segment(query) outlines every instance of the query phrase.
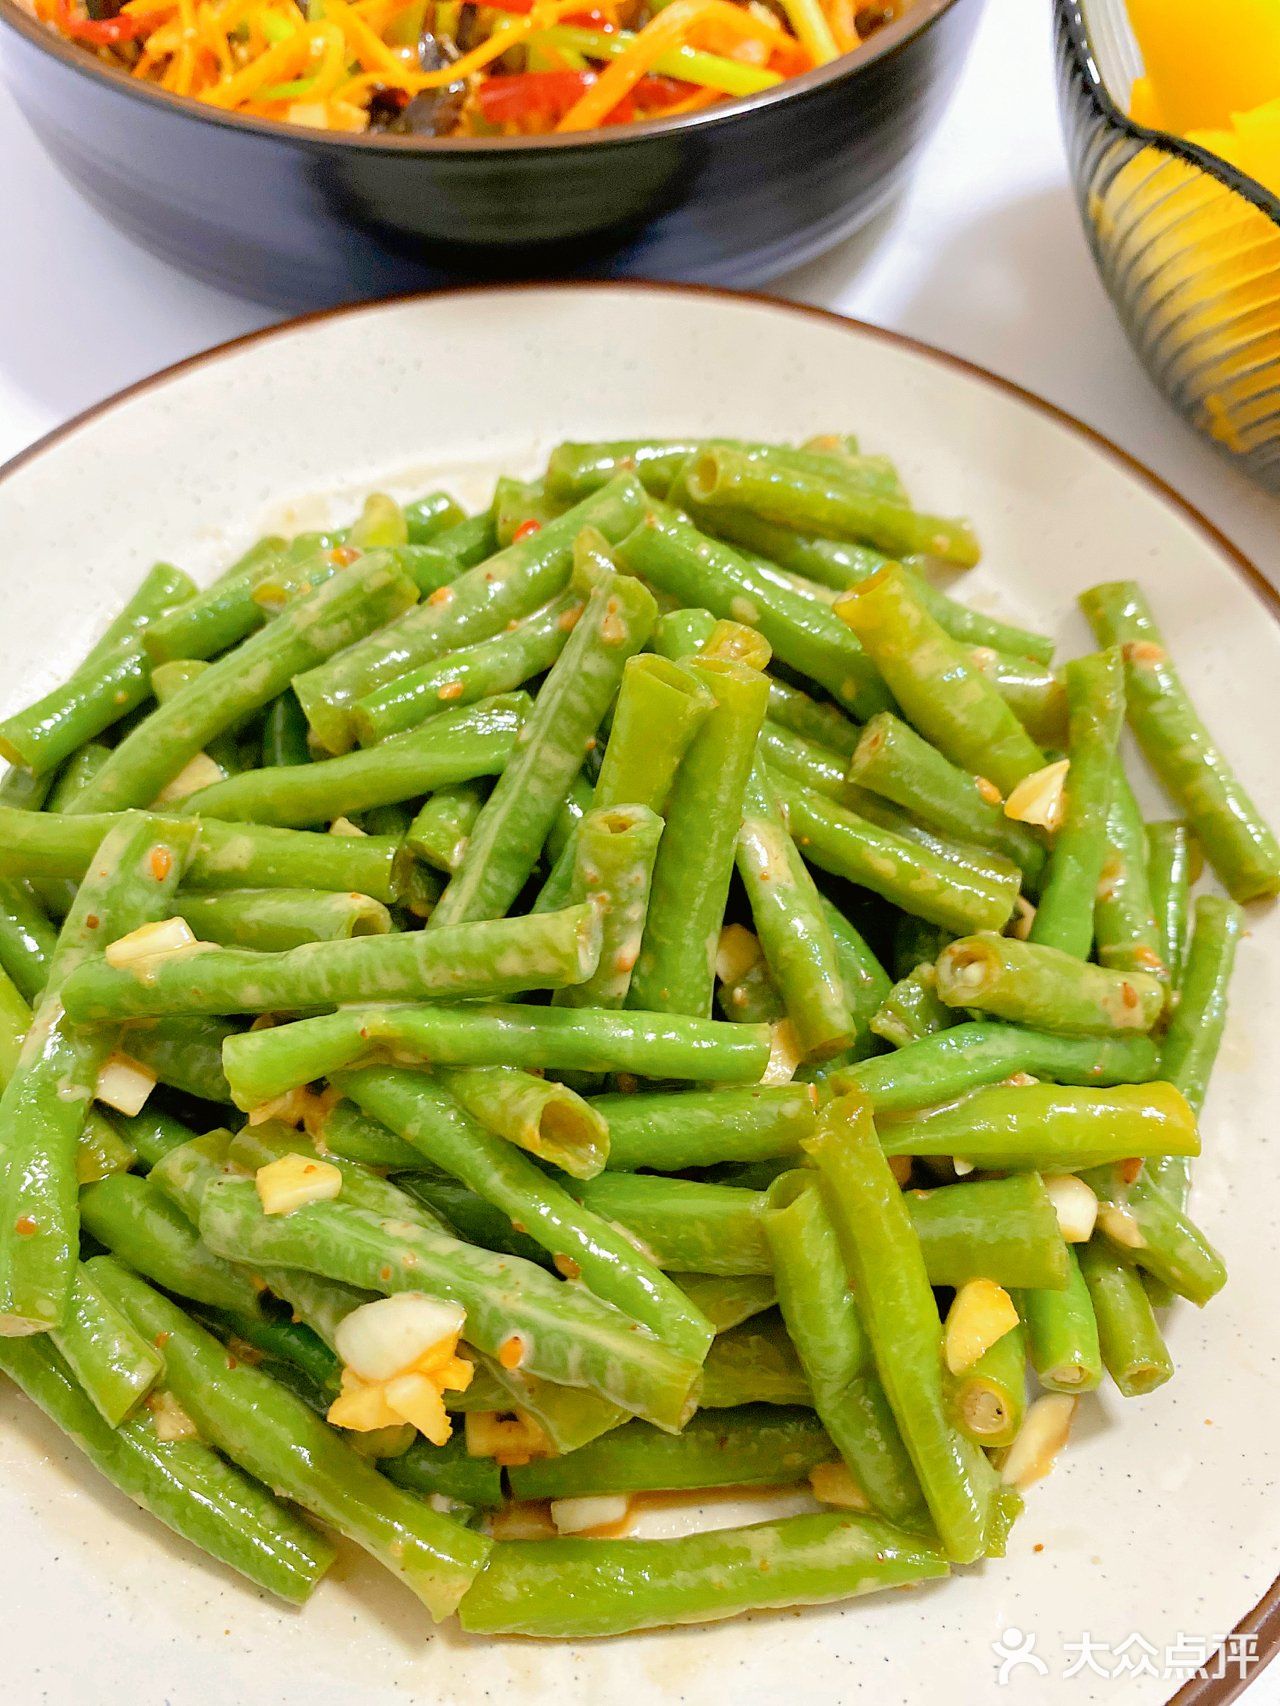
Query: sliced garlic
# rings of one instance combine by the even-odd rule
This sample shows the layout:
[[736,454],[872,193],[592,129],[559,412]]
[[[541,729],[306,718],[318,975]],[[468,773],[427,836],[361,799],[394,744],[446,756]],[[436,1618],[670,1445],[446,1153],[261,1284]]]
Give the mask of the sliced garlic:
[[760,1081],[764,1086],[790,1083],[804,1057],[795,1028],[790,1019],[782,1019],[771,1026],[771,1042],[769,1059]]
[[513,1501],[491,1515],[487,1530],[497,1540],[535,1540],[555,1537],[558,1531],[551,1519],[547,1505],[543,1502],[525,1501]]
[[384,1428],[401,1426],[403,1419],[389,1404],[383,1385],[376,1382],[366,1382],[349,1370],[343,1370],[340,1394],[329,1407],[326,1418],[332,1425],[361,1433],[370,1433]]
[[966,1282],[956,1293],[947,1315],[944,1336],[945,1361],[950,1372],[956,1376],[972,1366],[1002,1337],[1017,1326],[1019,1318],[1011,1298],[1003,1288],[988,1279],[975,1279]]
[[330,1163],[295,1153],[289,1153],[259,1168],[255,1175],[255,1184],[265,1215],[286,1214],[312,1203],[334,1199],[340,1194],[343,1178],[341,1171]]
[[385,1381],[383,1389],[388,1405],[398,1418],[410,1423],[434,1445],[443,1446],[451,1436],[451,1425],[440,1390],[425,1373],[410,1372]]
[[147,1406],[150,1411],[157,1439],[167,1442],[199,1438],[198,1426],[170,1391],[162,1389],[153,1393],[147,1400]]
[[367,833],[346,816],[340,816],[330,823],[328,834],[336,836],[352,836],[363,837]]
[[1070,765],[1069,760],[1064,759],[1050,764],[1022,779],[1009,794],[1004,809],[1006,817],[1021,822],[1041,826],[1052,832],[1060,826],[1064,809],[1066,780]]
[[865,1511],[872,1509],[866,1494],[843,1462],[833,1461],[815,1466],[809,1473],[808,1479],[815,1498],[823,1503],[840,1508]]
[[465,1435],[468,1454],[477,1457],[492,1457],[500,1464],[513,1467],[550,1454],[550,1444],[541,1427],[528,1416],[505,1416],[497,1412],[470,1411],[465,1414]]
[[1046,1394],[1031,1404],[1016,1438],[1005,1455],[1001,1471],[1003,1483],[1022,1490],[1049,1473],[1059,1452],[1067,1442],[1077,1402],[1076,1398],[1066,1394]]
[[132,1058],[119,1052],[109,1055],[99,1071],[95,1085],[94,1096],[96,1100],[128,1116],[134,1116],[140,1113],[157,1081],[155,1074]]
[[452,1353],[465,1323],[465,1310],[459,1305],[437,1299],[420,1292],[402,1292],[361,1305],[343,1318],[334,1335],[334,1347],[344,1365],[366,1380],[390,1380],[401,1372],[423,1369],[423,1359],[440,1350],[446,1360]]
[[1146,1246],[1146,1239],[1131,1211],[1126,1207],[1117,1203],[1100,1204],[1097,1213],[1097,1225],[1111,1241],[1128,1249],[1140,1249]]
[[184,919],[179,916],[144,924],[108,945],[104,954],[107,963],[115,967],[122,967],[139,961],[190,950],[201,945]]
[[1092,1235],[1099,1211],[1098,1199],[1088,1185],[1074,1174],[1044,1176],[1043,1182],[1055,1210],[1063,1237],[1068,1243],[1086,1242]]
[[629,1499],[624,1495],[593,1495],[552,1500],[550,1506],[551,1520],[560,1535],[586,1534],[616,1528],[626,1520],[629,1512]]
[[180,801],[201,790],[226,780],[226,773],[219,764],[204,751],[195,754],[179,772],[165,786],[157,795],[154,804],[159,805]]
[[763,958],[758,938],[741,924],[729,924],[720,931],[715,962],[715,973],[720,982],[730,986],[737,983]]

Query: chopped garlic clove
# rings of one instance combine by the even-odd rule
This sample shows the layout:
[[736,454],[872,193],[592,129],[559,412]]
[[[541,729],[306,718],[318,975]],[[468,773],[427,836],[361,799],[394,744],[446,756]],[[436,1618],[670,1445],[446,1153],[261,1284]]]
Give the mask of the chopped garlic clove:
[[945,1361],[950,1372],[956,1376],[973,1365],[1003,1336],[1017,1326],[1019,1318],[1011,1298],[1003,1288],[988,1279],[974,1279],[966,1282],[956,1293],[947,1315],[944,1336]]
[[451,1437],[451,1424],[439,1389],[427,1375],[415,1372],[397,1376],[384,1382],[383,1389],[388,1405],[399,1418],[409,1423],[433,1444],[443,1446]]
[[515,1466],[528,1462],[534,1458],[552,1454],[550,1444],[539,1425],[527,1416],[505,1416],[497,1412],[469,1411],[465,1417],[465,1435],[468,1454],[477,1457],[491,1457],[504,1466]]
[[1069,768],[1069,760],[1063,759],[1034,772],[1018,783],[1010,793],[1004,807],[1005,815],[1014,820],[1043,827],[1052,832],[1060,826],[1064,810],[1065,786]]
[[155,1074],[127,1055],[117,1052],[110,1055],[100,1068],[95,1085],[94,1099],[128,1116],[134,1116],[140,1113],[157,1081]]
[[226,773],[218,763],[203,751],[195,754],[158,794],[154,802],[157,806],[182,800],[197,792],[226,780]]
[[973,1162],[960,1156],[953,1156],[952,1161],[953,1170],[958,1179],[964,1177],[975,1171],[975,1166]]
[[1043,1182],[1055,1210],[1063,1237],[1068,1243],[1086,1242],[1092,1235],[1098,1215],[1098,1199],[1088,1185],[1074,1174],[1044,1176]]
[[809,1473],[809,1482],[814,1495],[822,1503],[844,1509],[867,1511],[872,1508],[865,1493],[842,1461],[833,1461],[815,1466]]
[[399,1428],[404,1420],[389,1404],[382,1383],[363,1381],[349,1370],[343,1370],[341,1391],[328,1410],[327,1419],[332,1425],[361,1433],[371,1433],[384,1428]]
[[771,1025],[771,1042],[769,1059],[760,1081],[764,1086],[790,1083],[804,1058],[794,1026],[788,1018]]
[[1012,919],[1006,927],[1006,934],[1018,940],[1025,941],[1029,940],[1036,916],[1037,908],[1021,894],[1015,899],[1015,911]]
[[512,1501],[491,1515],[487,1530],[496,1540],[533,1540],[555,1538],[558,1532],[550,1516],[547,1503],[539,1501]]
[[341,1171],[329,1162],[291,1152],[259,1168],[255,1176],[255,1184],[265,1215],[286,1214],[312,1203],[335,1199],[341,1191],[343,1179]]
[[105,948],[104,959],[114,967],[122,967],[139,961],[190,950],[201,945],[183,917],[175,917],[143,925],[113,942]]
[[729,924],[720,931],[715,962],[715,973],[720,982],[730,985],[738,983],[763,957],[759,941],[753,933],[740,924]]
[[624,1495],[595,1495],[552,1500],[550,1507],[551,1519],[559,1535],[581,1535],[616,1529],[625,1522],[629,1513],[629,1499]]
[[362,829],[346,816],[340,816],[330,824],[328,834],[336,836],[365,836],[367,832]]
[[440,1353],[441,1362],[451,1358],[467,1316],[461,1306],[418,1292],[403,1292],[363,1304],[344,1317],[335,1331],[334,1347],[344,1365],[366,1380],[389,1380],[402,1373],[424,1369],[431,1354]]
[[1097,1225],[1111,1241],[1128,1249],[1140,1249],[1146,1246],[1146,1240],[1133,1214],[1126,1206],[1116,1203],[1100,1204],[1097,1213]]
[[151,1414],[157,1439],[167,1442],[199,1438],[199,1431],[197,1425],[170,1391],[162,1389],[151,1394],[146,1401]]
[[1077,1402],[1077,1398],[1064,1394],[1046,1394],[1031,1404],[1016,1438],[1005,1455],[1000,1474],[1005,1484],[1023,1490],[1049,1473],[1059,1452],[1067,1442]]

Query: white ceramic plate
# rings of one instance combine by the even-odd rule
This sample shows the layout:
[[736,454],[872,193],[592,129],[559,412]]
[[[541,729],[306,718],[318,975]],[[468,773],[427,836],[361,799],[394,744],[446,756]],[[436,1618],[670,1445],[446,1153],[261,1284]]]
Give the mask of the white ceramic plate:
[[[456,294],[380,305],[288,325],[178,368],[77,423],[14,465],[0,484],[7,613],[0,635],[0,698],[16,707],[69,667],[157,554],[206,575],[270,525],[340,518],[373,485],[407,496],[442,481],[475,498],[493,472],[534,470],[556,440],[691,433],[780,438],[850,428],[897,459],[920,502],[975,517],[987,551],[964,596],[1086,649],[1074,596],[1096,580],[1136,574],[1147,586],[1194,693],[1271,820],[1280,820],[1274,741],[1280,722],[1280,627],[1223,542],[1120,454],[1034,400],[952,359],[830,316],[746,298],[670,288],[589,285]],[[300,1615],[281,1610],[173,1539],[104,1486],[9,1387],[0,1394],[0,1596],[6,1697],[19,1706],[388,1706],[405,1700],[588,1703],[787,1701],[966,1706],[988,1700],[1161,1702],[1189,1673],[1168,1670],[1168,1648],[1184,1636],[1183,1665],[1247,1616],[1276,1576],[1280,1512],[1280,1408],[1273,1295],[1280,1184],[1273,1052],[1280,1016],[1280,928],[1261,911],[1241,952],[1231,1023],[1206,1115],[1194,1210],[1228,1257],[1232,1283],[1204,1315],[1180,1304],[1168,1325],[1178,1376],[1154,1396],[1125,1404],[1110,1393],[1087,1405],[1056,1474],[1033,1490],[1006,1559],[931,1588],[835,1608],[579,1646],[482,1642],[428,1629],[418,1606],[384,1574],[351,1558]],[[1010,1629],[1032,1635],[1047,1677],[1025,1665],[999,1686],[992,1646]],[[1083,1637],[1107,1647],[1082,1664]]]

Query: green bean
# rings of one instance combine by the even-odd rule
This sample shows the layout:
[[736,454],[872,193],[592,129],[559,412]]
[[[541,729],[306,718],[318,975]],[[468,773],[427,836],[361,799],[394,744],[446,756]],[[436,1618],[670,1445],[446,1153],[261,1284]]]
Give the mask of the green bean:
[[836,612],[852,629],[872,657],[908,720],[953,763],[972,774],[986,776],[1004,793],[1044,763],[1043,755],[988,679],[928,613],[901,569],[892,563],[846,595]]
[[1040,1385],[1050,1391],[1073,1393],[1093,1390],[1101,1383],[1102,1369],[1097,1320],[1075,1249],[1068,1245],[1068,1281],[1064,1290],[1033,1288],[1021,1291],[1016,1302],[1026,1329],[1028,1356]]
[[1143,1396],[1155,1390],[1172,1376],[1173,1364],[1137,1270],[1127,1266],[1104,1245],[1092,1241],[1078,1247],[1078,1259],[1095,1315],[1102,1361],[1123,1397]]
[[677,1353],[701,1361],[713,1335],[710,1325],[627,1237],[599,1215],[575,1210],[573,1197],[503,1138],[491,1132],[427,1076],[395,1069],[375,1069],[344,1076],[339,1085],[361,1108],[415,1147],[433,1165],[451,1174],[517,1222],[551,1254],[558,1266],[581,1280],[596,1295],[646,1327]]
[[767,697],[767,683],[758,671],[725,660],[700,660],[685,667],[715,704],[693,733],[666,802],[666,823],[654,869],[642,947],[627,996],[629,1007],[699,1016],[710,1012],[715,954],[731,877],[744,794]]
[[851,713],[862,718],[886,707],[886,696],[873,668],[856,641],[826,607],[807,600],[779,576],[771,580],[741,555],[683,523],[651,513],[617,547],[618,562],[687,606],[704,606],[717,616],[759,629],[780,661],[820,684]]
[[487,796],[487,788],[482,782],[476,781],[459,783],[439,789],[426,799],[409,826],[405,839],[411,851],[450,876],[461,862],[469,836]]
[[507,1633],[569,1638],[612,1635],[654,1626],[714,1620],[752,1609],[823,1603],[946,1574],[946,1564],[937,1549],[874,1518],[819,1513],[665,1540],[552,1540],[496,1544],[489,1566],[458,1609],[463,1628],[472,1633]]
[[1176,821],[1151,823],[1145,826],[1147,873],[1153,912],[1157,926],[1159,955],[1167,970],[1172,988],[1176,990],[1180,983],[1187,942],[1187,928],[1190,899],[1192,841],[1185,824]]
[[38,701],[0,722],[0,756],[46,775],[83,746],[141,705],[150,695],[150,674],[143,642],[148,629],[167,611],[181,607],[195,592],[194,583],[181,571],[161,562],[151,570],[136,594],[69,678]]
[[803,1368],[778,1310],[771,1310],[753,1320],[718,1335],[704,1362],[698,1402],[703,1409],[726,1412],[748,1404],[813,1407],[813,1399]]
[[1194,1155],[1200,1152],[1194,1114],[1179,1092],[1167,1082],[1109,1088],[1072,1088],[1038,1084],[989,1087],[951,1104],[880,1121],[880,1137],[887,1155],[958,1156],[990,1169],[1062,1172],[1119,1161],[1133,1156]]
[[979,1022],[963,1024],[899,1047],[896,1053],[861,1062],[849,1074],[867,1096],[878,1115],[890,1115],[947,1102],[985,1085],[996,1084],[1020,1072],[1074,1085],[1109,1085],[1146,1082],[1158,1075],[1159,1056],[1154,1042],[1140,1034],[1075,1038],[1011,1025]]
[[466,1339],[495,1358],[514,1335],[523,1345],[522,1371],[561,1384],[585,1388],[667,1429],[680,1426],[699,1365],[679,1356],[583,1288],[566,1285],[532,1264],[467,1244],[412,1219],[393,1218],[342,1199],[312,1204],[284,1216],[265,1217],[250,1181],[224,1180],[207,1189],[201,1209],[201,1232],[211,1249],[232,1251],[242,1260],[306,1269],[363,1288],[387,1293],[417,1289],[460,1304],[467,1311]]
[[865,888],[909,912],[953,930],[999,929],[1013,913],[1020,877],[1015,867],[1001,860],[984,871],[965,868],[803,788],[785,784],[775,774],[774,779],[788,812],[791,832],[806,859],[825,870]]
[[1190,821],[1211,864],[1234,899],[1242,903],[1280,890],[1280,846],[1198,715],[1174,665],[1148,603],[1135,582],[1120,581],[1094,587],[1079,601],[1101,644],[1122,646],[1125,660],[1129,720],[1143,752],[1163,784]]
[[533,868],[556,814],[619,686],[625,661],[642,646],[657,611],[649,592],[629,577],[616,576],[597,583],[582,615],[542,687],[513,754],[475,822],[463,857],[428,928],[503,914],[510,908]]
[[899,1050],[917,1044],[956,1023],[958,1016],[942,1002],[938,994],[933,966],[922,963],[893,985],[869,1021],[871,1031]]
[[937,959],[937,991],[947,1005],[968,1007],[1008,1021],[1072,1035],[1151,1030],[1164,1004],[1163,986],[1152,976],[1142,973],[1124,973],[1085,963],[1056,947],[986,934],[965,937],[950,944]]
[[281,615],[213,665],[126,737],[73,805],[77,813],[125,807],[151,801],[213,737],[280,695],[295,675],[395,617],[417,599],[417,589],[387,558],[373,554],[289,605]]
[[224,946],[250,949],[262,952],[280,952],[306,944],[385,934],[392,928],[387,908],[368,896],[350,892],[337,893],[314,889],[244,889],[213,893],[179,892],[174,910],[184,918],[199,940]]
[[1145,828],[1136,799],[1118,761],[1112,781],[1109,811],[1106,824],[1107,849],[1094,907],[1093,927],[1098,961],[1113,970],[1148,972],[1168,984],[1171,970],[1164,958],[1164,936],[1157,919],[1148,872]]
[[975,1278],[986,1278],[1004,1287],[1033,1287],[1056,1291],[1068,1282],[1069,1256],[1052,1203],[1040,1177],[1034,1173],[1016,1173],[1007,1178],[963,1183],[904,1193],[904,1200],[921,1249],[930,1285],[958,1287]]
[[90,1264],[108,1294],[144,1333],[163,1334],[166,1381],[204,1435],[254,1477],[270,1485],[361,1546],[407,1585],[437,1621],[450,1614],[484,1564],[490,1544],[385,1481],[299,1400],[251,1365],[230,1360],[218,1342],[188,1319],[180,1309],[107,1257]]
[[31,1027],[0,1101],[0,1326],[10,1332],[36,1332],[61,1324],[66,1315],[77,1254],[76,1145],[83,1128],[99,1070],[111,1049],[111,1036],[78,1028],[66,1016],[60,995],[71,973],[108,941],[145,922],[164,915],[191,846],[195,826],[164,834],[155,820],[133,814],[108,833],[95,855],[58,940],[43,994],[34,1012]]
[[303,1603],[335,1557],[331,1543],[274,1499],[257,1481],[247,1478],[198,1439],[159,1440],[150,1417],[136,1417],[115,1428],[104,1422],[53,1346],[45,1339],[0,1338],[0,1367],[68,1437],[100,1472],[135,1504],[175,1532],[259,1586],[292,1603]]
[[863,730],[849,768],[848,780],[903,807],[928,827],[1004,855],[1020,867],[1029,886],[1035,890],[1045,866],[1045,849],[1029,828],[1006,817],[999,803],[985,796],[979,779],[957,767],[902,721],[886,712],[871,720]]
[[811,1410],[752,1406],[726,1413],[704,1412],[695,1415],[678,1435],[667,1435],[642,1422],[631,1422],[567,1456],[532,1461],[509,1471],[513,1495],[519,1499],[555,1499],[587,1495],[796,1483],[805,1479],[811,1468],[833,1457],[832,1442]]
[[[456,501],[447,492],[437,490],[403,506],[403,515],[406,535],[409,544],[422,545],[437,542],[442,536],[447,537],[466,524],[465,514]],[[483,519],[488,522],[488,514]]]
[[1062,818],[1055,834],[1028,940],[1085,959],[1093,942],[1094,910],[1108,848],[1108,819],[1116,770],[1115,752],[1124,717],[1123,673],[1119,651],[1114,649],[1071,661],[1065,671],[1069,723],[1068,738],[1069,766],[1064,787]]
[[354,704],[390,681],[455,649],[489,638],[559,595],[569,579],[574,541],[583,526],[595,525],[611,540],[621,537],[639,516],[644,496],[632,479],[616,480],[534,534],[469,569],[384,633],[351,646],[343,655],[300,676],[294,686],[317,741],[330,752],[343,753],[354,740]]
[[1131,1183],[1120,1168],[1109,1166],[1090,1170],[1083,1176],[1101,1203],[1097,1229],[1117,1255],[1201,1308],[1226,1284],[1226,1265],[1202,1232],[1143,1170]]
[[1011,1446],[1021,1425],[1026,1407],[1026,1338],[1021,1322],[1003,1336],[961,1374],[948,1376],[944,1382],[947,1412],[955,1428],[974,1444],[986,1450]]
[[922,1494],[882,1386],[872,1369],[870,1347],[851,1292],[846,1268],[816,1174],[808,1170],[782,1175],[769,1190],[763,1224],[774,1271],[782,1315],[803,1366],[819,1416],[831,1440],[873,1508],[893,1521],[914,1521],[918,1515]]
[[867,1104],[854,1096],[832,1101],[819,1115],[818,1132],[807,1145],[819,1168],[828,1208],[834,1221],[878,1371],[945,1551],[958,1562],[974,1561],[988,1550],[999,1495],[995,1474],[983,1454],[954,1430],[945,1413],[937,1309],[902,1195],[877,1142]]
[[574,877],[569,899],[575,903],[590,902],[601,915],[603,933],[597,968],[584,982],[557,990],[552,1005],[617,1009],[625,1005],[644,930],[653,869],[663,831],[663,820],[646,806],[637,804],[595,808],[586,815],[575,837]]
[[494,1460],[471,1457],[467,1452],[465,1439],[459,1431],[443,1446],[437,1446],[418,1435],[407,1450],[380,1463],[380,1471],[388,1480],[423,1499],[439,1496],[474,1508],[491,1509],[502,1504],[502,1470]]
[[[730,977],[726,978],[717,970],[718,984],[716,1000],[724,1019],[736,1023],[774,1025],[787,1018],[786,1006],[757,941],[753,938],[755,956],[750,963],[740,967],[735,963]],[[719,949],[717,955],[718,966],[722,956]]]
[[309,943],[277,954],[211,946],[194,953],[164,956],[116,967],[103,960],[88,963],[66,981],[64,1003],[73,1018],[99,1022],[143,1016],[238,1012],[287,1012],[369,1000],[417,997],[459,1000],[502,996],[581,981],[595,969],[600,950],[601,926],[598,910],[589,902],[558,913],[457,925],[441,932],[413,932]]
[[304,765],[250,771],[199,791],[184,802],[186,809],[204,817],[289,827],[303,826],[414,797],[442,785],[500,773],[513,754],[529,706],[525,694],[511,694],[445,714],[378,747]]
[[590,1104],[607,1122],[609,1133],[608,1169],[628,1173],[642,1168],[671,1173],[727,1161],[747,1162],[789,1157],[799,1164],[799,1144],[813,1129],[814,1097],[806,1084],[598,1096]]
[[1195,901],[1193,931],[1181,982],[1180,995],[1162,1047],[1161,1072],[1198,1112],[1203,1105],[1214,1061],[1219,1049],[1226,1020],[1228,990],[1238,943],[1244,927],[1244,915],[1236,906],[1219,897],[1204,894]]
[[606,1220],[623,1226],[661,1268],[726,1275],[767,1274],[772,1270],[761,1221],[763,1198],[759,1192],[681,1179],[620,1172],[603,1174],[590,1181],[574,1182],[569,1188],[575,1198]]
[[[51,812],[65,812],[70,801],[98,770],[109,755],[110,749],[105,745],[95,742],[90,742],[77,749],[60,769],[47,798],[44,809]],[[153,679],[153,689],[159,699],[160,694]]]
[[963,567],[977,563],[980,552],[969,524],[921,514],[890,498],[881,497],[838,473],[829,475],[793,466],[771,464],[733,449],[709,447],[701,451],[683,473],[684,485],[695,502],[717,508],[727,506],[754,511],[764,519],[819,536],[863,541],[895,555],[924,552]]
[[307,738],[307,724],[293,691],[289,689],[278,697],[268,708],[264,721],[262,759],[264,766],[289,767],[308,762],[311,756]]
[[834,939],[847,996],[852,1010],[860,1023],[868,1023],[891,988],[891,981],[878,959],[856,928],[844,914],[827,896],[820,893],[820,905]]
[[776,1289],[772,1275],[727,1276],[675,1271],[672,1278],[689,1299],[711,1322],[717,1334],[727,1331],[773,1307],[777,1301]]
[[410,729],[448,709],[466,706],[493,695],[510,692],[551,667],[559,656],[583,611],[584,597],[571,590],[511,628],[487,640],[457,650],[393,680],[356,703],[352,716],[359,743],[367,747]]
[[237,1027],[221,1020],[201,1017],[161,1017],[132,1029],[121,1040],[124,1052],[152,1072],[160,1083],[207,1101],[222,1103],[230,1101],[230,1096],[221,1058],[222,1045]]
[[260,1311],[260,1299],[250,1276],[233,1262],[215,1255],[204,1246],[184,1211],[161,1190],[159,1182],[129,1174],[117,1174],[83,1190],[80,1201],[82,1224],[100,1244],[165,1290],[211,1307],[249,1318]]
[[[338,533],[306,532],[291,540],[263,541],[207,587],[150,626],[145,635],[146,654],[154,666],[177,660],[205,660],[233,647],[264,623],[264,606],[253,598],[256,589],[290,575],[297,585],[297,570],[326,578],[336,573],[341,559],[332,555],[342,541]],[[274,543],[273,549],[260,548]]]
[[69,1313],[63,1325],[51,1331],[51,1340],[107,1425],[115,1429],[135,1410],[160,1377],[164,1361],[153,1346],[140,1335],[97,1285],[92,1270],[80,1263],[73,1280]]
[[819,900],[818,891],[790,835],[782,810],[762,764],[757,762],[747,783],[742,822],[737,841],[736,861],[765,957],[805,1056],[825,1058],[852,1045],[859,1028],[846,995],[835,939]]
[[609,1157],[610,1131],[603,1114],[565,1085],[507,1066],[455,1071],[441,1070],[437,1074],[450,1095],[491,1131],[575,1177],[591,1178],[601,1171]]
[[988,680],[1037,746],[1057,751],[1065,747],[1067,738],[1067,709],[1065,688],[1060,675],[1050,666],[984,646],[974,646],[966,652],[967,662],[980,675]]
[[50,923],[28,885],[20,881],[0,880],[0,968],[11,978],[26,1001],[32,1002],[43,988],[58,932]]

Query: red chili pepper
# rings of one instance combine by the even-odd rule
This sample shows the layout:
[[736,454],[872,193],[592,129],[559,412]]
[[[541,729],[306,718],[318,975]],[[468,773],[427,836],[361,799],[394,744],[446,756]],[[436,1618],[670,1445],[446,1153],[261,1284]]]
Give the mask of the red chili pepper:
[[57,11],[57,24],[62,32],[73,39],[97,46],[111,46],[134,39],[142,32],[139,20],[128,14],[104,19],[77,18],[72,12],[70,0],[59,0]]
[[519,525],[513,535],[513,543],[518,543],[535,534],[541,530],[541,522],[534,518],[530,518]]
[[533,0],[482,0],[483,4],[489,9],[507,13],[525,15],[532,10]]
[[476,95],[477,104],[483,117],[492,124],[519,124],[537,119],[554,125],[570,109],[594,79],[594,73],[554,70],[491,76],[479,85]]
[[611,112],[605,121],[609,125],[629,122],[656,110],[665,109],[695,92],[696,86],[676,79],[656,74],[645,74]]

